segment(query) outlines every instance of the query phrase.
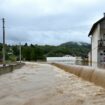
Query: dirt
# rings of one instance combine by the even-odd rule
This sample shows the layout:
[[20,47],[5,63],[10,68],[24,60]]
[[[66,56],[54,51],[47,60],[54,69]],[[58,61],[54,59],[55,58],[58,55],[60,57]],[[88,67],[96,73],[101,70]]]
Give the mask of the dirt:
[[94,84],[91,83],[83,80],[72,74],[66,72],[58,68],[48,64],[32,63],[26,62],[26,65],[20,69],[15,70],[13,73],[11,73],[0,76],[0,105],[105,105],[105,89],[102,88],[94,85]]

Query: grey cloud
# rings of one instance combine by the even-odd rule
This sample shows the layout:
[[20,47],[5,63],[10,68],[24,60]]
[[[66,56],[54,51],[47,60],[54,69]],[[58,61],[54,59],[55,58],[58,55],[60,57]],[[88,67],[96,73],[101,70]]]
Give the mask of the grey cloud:
[[[80,3],[76,4],[76,2],[72,5],[69,0],[52,0],[50,1],[51,9],[51,13],[50,10],[50,6],[47,6],[49,7],[45,9],[46,11],[41,10],[38,6],[40,5],[36,4],[32,4],[31,2],[32,1],[34,2],[34,0],[31,0],[30,2],[27,0],[25,0],[29,2],[29,6],[28,4],[23,4],[19,7],[15,2],[16,8],[15,8],[13,4],[6,4],[8,0],[2,0],[1,4],[0,5],[0,16],[6,18],[6,39],[8,43],[20,43],[18,42],[26,43],[24,42],[39,44],[59,44],[68,41],[83,41],[90,42],[90,40],[88,37],[88,33],[90,29],[92,24],[98,19],[102,17],[102,13],[104,12],[105,8],[104,6],[105,2],[105,1],[101,0],[97,0],[97,2],[94,0],[92,2],[89,0],[89,3],[82,4],[82,0],[80,0]],[[2,24],[0,21],[0,40],[2,43]],[[69,3],[65,5],[69,6],[68,7],[67,9],[66,6],[64,6],[65,1]],[[61,3],[60,7],[57,5],[59,5],[60,1]],[[45,4],[41,4],[42,7]],[[53,10],[56,8],[58,10]],[[18,2],[18,0],[14,0],[16,1]],[[55,8],[53,6],[54,4]],[[49,11],[46,10],[49,9]]]

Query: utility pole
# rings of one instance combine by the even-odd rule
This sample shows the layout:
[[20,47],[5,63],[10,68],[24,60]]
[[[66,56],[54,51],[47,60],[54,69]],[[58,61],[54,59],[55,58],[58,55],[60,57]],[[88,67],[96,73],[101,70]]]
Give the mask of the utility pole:
[[6,19],[2,18],[3,30],[3,66],[7,65],[6,64],[5,59],[5,20]]
[[19,58],[21,64],[21,42],[19,45]]

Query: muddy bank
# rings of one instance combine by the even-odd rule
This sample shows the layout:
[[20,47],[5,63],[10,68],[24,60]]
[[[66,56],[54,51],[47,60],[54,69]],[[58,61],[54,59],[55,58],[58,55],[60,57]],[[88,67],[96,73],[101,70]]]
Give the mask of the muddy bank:
[[25,66],[22,67],[22,68],[7,74],[0,76],[0,105],[105,105],[105,89],[98,87],[91,83],[83,80],[74,75],[64,71],[54,66],[46,64],[33,63],[29,63],[27,62]]
[[70,65],[70,66],[62,64],[55,63],[51,64],[54,65],[66,71],[74,74],[80,77],[81,77],[81,78],[94,83],[97,85],[101,86],[105,88],[105,70],[103,69],[104,70],[101,69],[89,67],[82,66],[78,66],[74,65],[75,66]]

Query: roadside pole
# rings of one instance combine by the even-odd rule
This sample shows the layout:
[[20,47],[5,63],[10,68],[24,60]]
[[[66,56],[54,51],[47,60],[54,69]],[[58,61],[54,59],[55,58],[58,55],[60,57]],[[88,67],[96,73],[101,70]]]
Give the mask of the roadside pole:
[[19,45],[19,58],[21,64],[21,42]]
[[5,20],[6,19],[2,18],[3,30],[3,66],[4,68],[6,64],[5,59]]

